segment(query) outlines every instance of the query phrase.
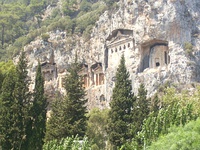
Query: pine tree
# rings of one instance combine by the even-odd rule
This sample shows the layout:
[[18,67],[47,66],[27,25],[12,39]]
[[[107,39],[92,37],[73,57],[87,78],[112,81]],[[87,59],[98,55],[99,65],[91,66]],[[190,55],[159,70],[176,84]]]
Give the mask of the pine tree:
[[16,119],[14,114],[16,113],[13,108],[15,105],[14,97],[13,93],[15,85],[15,70],[10,70],[10,71],[5,78],[2,85],[2,91],[0,99],[0,149],[4,150],[8,150],[14,148],[15,146],[14,147],[15,138],[14,138],[18,131],[18,128],[14,126]]
[[87,111],[86,105],[87,101],[85,98],[85,91],[82,85],[82,79],[79,75],[80,68],[78,64],[76,58],[75,63],[73,63],[68,71],[70,73],[66,76],[65,81],[66,97],[62,100],[60,99],[53,103],[52,113],[50,118],[48,122],[48,134],[47,132],[48,139],[52,139],[56,138],[59,139],[65,137],[75,136],[77,135],[82,138],[85,134],[86,130],[86,123],[87,119],[86,115]]
[[144,84],[140,84],[140,86],[138,90],[138,94],[136,102],[134,108],[133,115],[134,123],[133,121],[134,125],[134,134],[136,135],[138,131],[141,131],[144,119],[147,118],[147,117],[149,113],[149,100],[147,98],[147,90],[145,90]]
[[0,94],[1,92],[1,88],[3,83],[4,77],[0,69]]
[[28,142],[29,144],[28,149],[35,150],[41,150],[44,143],[44,139],[46,130],[46,114],[47,110],[46,109],[47,105],[47,101],[44,95],[44,81],[41,70],[41,66],[39,62],[38,63],[38,64],[35,81],[34,98],[33,105],[30,112],[31,118],[32,116],[28,129],[29,127],[29,134],[30,132],[28,139],[29,139]]
[[131,138],[131,131],[130,133],[132,120],[131,115],[131,113],[135,99],[134,95],[132,93],[132,88],[131,81],[129,78],[129,73],[126,68],[124,55],[122,55],[119,66],[116,73],[116,81],[114,89],[113,88],[112,100],[110,104],[111,109],[109,115],[109,127],[108,129],[109,139],[112,144],[116,146],[120,146],[125,143],[125,142]]
[[27,143],[26,139],[28,139],[27,134],[28,131],[27,126],[29,124],[30,118],[29,113],[31,106],[31,95],[29,91],[29,82],[27,74],[28,74],[27,69],[27,61],[25,57],[25,52],[22,51],[22,52],[19,58],[19,61],[16,67],[16,80],[14,92],[14,96],[15,106],[13,106],[13,111],[15,112],[14,116],[16,119],[15,123],[14,124],[14,128],[18,129],[18,131],[14,136],[13,134],[14,140],[13,145],[14,145],[13,149],[27,149]]
[[75,64],[74,62],[69,70],[69,75],[66,76],[65,83],[65,87],[67,94],[66,93],[67,108],[68,114],[67,112],[68,124],[69,136],[73,136],[78,135],[81,137],[82,137],[85,135],[87,123],[86,122],[88,118],[86,117],[87,109],[86,102],[87,104],[87,99],[85,99],[86,94],[83,86],[82,77],[78,74],[80,70],[81,69],[79,64],[77,62],[77,56],[75,62]]
[[45,140],[48,141],[55,139],[59,139],[59,140],[64,137],[67,137],[67,132],[66,127],[65,127],[67,123],[65,117],[66,112],[65,111],[65,105],[66,105],[65,101],[61,95],[59,94],[61,93],[57,93],[55,99],[52,101],[51,106],[51,115],[47,123],[47,129],[45,137]]
[[156,94],[152,99],[151,106],[150,107],[150,111],[154,113],[156,115],[158,113],[159,109],[159,101],[160,103],[158,96],[158,94]]

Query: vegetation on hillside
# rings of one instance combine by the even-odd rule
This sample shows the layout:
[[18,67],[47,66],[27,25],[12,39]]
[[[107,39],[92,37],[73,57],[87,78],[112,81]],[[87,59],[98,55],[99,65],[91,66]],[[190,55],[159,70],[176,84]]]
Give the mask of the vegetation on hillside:
[[[4,62],[0,62],[0,149],[5,150],[14,149],[29,150],[74,149],[93,150],[118,149],[122,150],[159,149],[199,149],[199,138],[200,124],[199,119],[200,107],[200,87],[196,87],[196,92],[192,95],[186,91],[179,93],[175,88],[164,86],[152,99],[147,99],[147,91],[142,83],[136,97],[132,91],[131,81],[125,65],[125,59],[123,55],[116,73],[116,80],[110,105],[110,109],[100,110],[96,108],[88,112],[86,106],[87,101],[81,78],[78,74],[80,68],[76,61],[71,66],[65,80],[66,95],[62,97],[59,93],[51,105],[51,116],[48,122],[46,116],[47,99],[44,94],[44,80],[42,76],[41,67],[39,61],[36,75],[35,84],[35,88],[33,92],[29,91],[30,80],[28,76],[27,67],[27,61],[24,52],[19,53],[22,48],[40,35],[44,41],[48,41],[49,35],[47,32],[59,30],[66,31],[68,36],[75,34],[82,36],[88,41],[92,29],[99,17],[105,10],[111,9],[115,9],[117,0],[0,0],[0,60],[7,60]],[[186,54],[192,58],[192,45],[189,43],[185,43]],[[10,60],[15,54],[20,54],[19,61],[16,66]],[[47,14],[49,8],[53,9]]]
[[44,97],[44,93],[43,80],[41,74],[41,69],[38,69],[36,77],[36,83],[37,85],[35,89],[35,93],[33,95],[29,90],[29,85],[30,81],[28,80],[27,71],[27,62],[25,58],[25,54],[23,51],[20,56],[19,61],[16,67],[12,67],[5,76],[1,87],[0,100],[0,148],[3,150],[14,149],[12,150],[22,149],[26,150],[37,149],[41,149],[45,133],[46,111],[45,112],[46,106]]
[[87,99],[84,98],[86,94],[84,88],[81,86],[83,85],[82,80],[78,73],[80,70],[80,66],[77,62],[77,58],[74,63],[73,63],[68,71],[70,73],[66,76],[65,81],[65,86],[66,94],[63,98],[59,97],[53,101],[51,117],[47,123],[47,129],[46,140],[48,141],[54,139],[61,139],[66,137],[70,137],[78,135],[81,139],[85,136],[87,124],[86,123],[87,119],[86,115],[87,111],[87,105],[86,107]]
[[200,146],[200,119],[195,120],[197,121],[192,121],[190,122],[184,126],[180,126],[176,127],[174,126],[169,129],[169,133],[165,135],[160,137],[157,141],[152,143],[152,145],[148,148],[146,149],[151,150],[156,150],[154,149],[161,150],[183,150],[199,150]]
[[[47,123],[48,127],[46,132],[46,99],[44,95],[44,83],[41,72],[40,63],[38,65],[34,92],[32,93],[28,90],[29,84],[29,79],[27,75],[27,63],[23,51],[16,67],[10,62],[7,68],[4,62],[0,64],[0,79],[1,83],[0,92],[0,149],[4,150],[11,149],[17,150],[18,149],[26,150],[37,149],[57,149],[67,147],[76,149],[79,148],[96,150],[113,149],[128,150],[153,149],[159,146],[160,149],[195,149],[199,147],[198,142],[199,138],[198,133],[200,127],[199,120],[195,121],[199,116],[200,104],[200,88],[197,87],[196,93],[189,95],[187,91],[180,93],[174,88],[164,87],[161,93],[157,93],[152,99],[146,99],[147,92],[143,84],[140,85],[137,96],[133,95],[129,78],[129,74],[125,66],[125,60],[123,55],[116,74],[116,80],[111,103],[111,108],[102,110],[96,109],[87,112],[86,105],[85,92],[82,86],[81,78],[77,73],[79,70],[79,65],[75,62],[68,71],[71,73],[66,76],[65,83],[67,93],[65,97],[58,96],[52,105],[52,111],[50,119]],[[46,135],[46,141],[43,140]],[[194,138],[189,135],[194,135]],[[178,143],[185,142],[182,144]]]
[[126,68],[124,55],[122,55],[118,69],[117,69],[115,86],[113,90],[112,100],[110,104],[111,110],[110,108],[109,116],[108,133],[110,142],[116,147],[123,145],[126,141],[131,139],[132,135],[131,134],[131,123],[133,122],[132,111],[135,99],[134,95],[132,94],[132,90],[131,81],[129,78],[129,73]]
[[[74,34],[78,34],[84,36],[85,40],[88,40],[90,37],[91,30],[95,23],[103,12],[108,9],[113,9],[117,0],[107,1],[109,0],[65,0],[0,0],[0,37],[0,60],[5,60],[10,59],[17,54],[19,54],[20,50],[27,44],[34,40],[36,37],[46,33],[46,32],[51,31],[59,30],[66,31],[68,35]],[[48,13],[49,8],[53,9]]]

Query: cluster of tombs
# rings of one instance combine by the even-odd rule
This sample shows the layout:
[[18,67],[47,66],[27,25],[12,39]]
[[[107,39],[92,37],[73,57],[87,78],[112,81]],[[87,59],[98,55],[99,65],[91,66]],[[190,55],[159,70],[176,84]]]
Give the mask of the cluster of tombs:
[[[93,87],[95,86],[99,86],[104,84],[104,77],[105,79],[102,67],[102,64],[100,63],[96,63],[89,68],[88,65],[84,64],[81,64],[81,68],[79,74],[82,77],[83,81],[83,87],[86,88],[93,86]],[[58,82],[58,88],[61,89],[63,88],[64,83],[64,79],[67,73],[65,72],[61,72],[63,73],[59,73],[57,78]]]
[[[91,86],[99,86],[104,84],[104,74],[102,66],[102,63],[96,63],[88,67],[88,65],[86,64],[81,64],[81,69],[79,73],[79,75],[83,77],[83,87],[87,88]],[[44,79],[46,84],[49,82],[57,80],[57,86],[59,89],[63,89],[64,81],[64,79],[67,73],[67,71],[61,71],[58,73],[56,64],[54,60],[54,52],[52,49],[49,60],[50,61],[41,63],[41,68]]]
[[[95,87],[100,86],[105,84],[106,75],[105,77],[106,72],[109,72],[109,68],[113,66],[117,67],[122,54],[124,54],[126,60],[130,58],[130,53],[134,52],[135,48],[135,43],[132,30],[122,29],[117,29],[110,34],[106,40],[106,47],[104,53],[104,62],[97,62],[92,65],[88,66],[88,64],[82,64],[81,69],[79,73],[83,78],[83,85],[86,89],[90,87]],[[148,41],[141,44],[139,48],[140,60],[140,64],[137,69],[136,73],[140,73],[147,69],[156,68],[168,65],[170,62],[168,43],[167,41],[157,39],[153,39]],[[58,88],[63,88],[63,80],[66,74],[66,72],[57,73],[56,63],[55,63],[53,58],[54,56],[52,52],[52,56],[49,62],[41,63],[42,68],[42,72],[44,76],[46,82],[53,80],[57,80]]]

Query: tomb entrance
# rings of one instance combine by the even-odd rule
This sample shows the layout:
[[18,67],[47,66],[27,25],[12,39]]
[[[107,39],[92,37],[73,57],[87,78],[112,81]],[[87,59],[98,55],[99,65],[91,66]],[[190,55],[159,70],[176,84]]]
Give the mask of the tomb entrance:
[[90,84],[90,82],[88,72],[88,65],[84,64],[81,65],[81,71],[80,69],[79,75],[82,76],[83,80],[83,87],[88,88]]
[[141,59],[140,68],[140,72],[142,72],[147,68],[156,68],[161,66],[161,67],[169,64],[170,62],[169,51],[168,46],[168,42],[166,41],[156,39],[152,39],[154,40],[151,40],[142,44],[141,47]]
[[92,72],[92,76],[94,77],[92,77],[94,85],[97,86],[105,84],[104,83],[104,75],[102,65],[101,63],[97,63],[91,66]]
[[123,54],[124,52],[125,58],[127,54],[127,58],[131,52],[129,51],[134,49],[134,44],[133,31],[128,29],[115,29],[117,30],[113,30],[109,36],[107,37],[106,42],[106,56],[107,58],[105,62],[107,63],[106,66],[111,67],[118,65],[119,62],[115,62],[120,60],[122,54]]

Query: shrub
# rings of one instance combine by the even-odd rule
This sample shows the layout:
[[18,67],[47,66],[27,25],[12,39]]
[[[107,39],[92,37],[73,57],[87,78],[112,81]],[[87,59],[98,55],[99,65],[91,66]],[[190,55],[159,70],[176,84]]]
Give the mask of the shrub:
[[42,40],[46,42],[48,42],[49,37],[50,38],[49,34],[45,33],[46,34],[42,34]]
[[44,144],[43,149],[44,150],[79,150],[77,149],[86,150],[90,150],[91,148],[91,146],[89,142],[87,137],[84,137],[83,140],[80,140],[77,135],[74,139],[74,137],[70,137],[64,138],[59,141],[55,139],[55,140],[50,141]]
[[192,44],[188,42],[187,41],[184,45],[184,48],[187,55],[192,56],[193,48]]
[[182,127],[175,127],[171,128],[171,132],[170,133],[166,135],[161,137],[149,147],[149,150],[181,150],[199,150],[200,146],[200,119],[197,119],[199,120],[189,122],[186,126]]

